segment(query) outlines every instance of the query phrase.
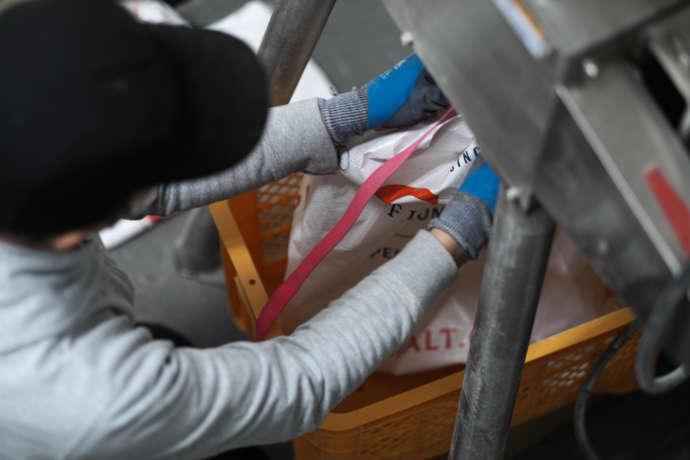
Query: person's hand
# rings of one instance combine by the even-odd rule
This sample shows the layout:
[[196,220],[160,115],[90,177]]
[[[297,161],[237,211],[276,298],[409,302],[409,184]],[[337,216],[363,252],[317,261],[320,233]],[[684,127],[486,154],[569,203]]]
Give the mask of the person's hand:
[[351,136],[363,134],[367,130],[378,128],[404,128],[415,124],[432,116],[440,110],[449,107],[449,102],[438,87],[416,54],[412,54],[392,68],[372,80],[361,88],[337,95],[329,100],[319,99],[319,106],[325,125],[336,146],[343,147]]
[[416,54],[412,54],[362,87],[368,95],[368,106],[367,129],[382,128],[401,128],[413,125],[432,116],[440,110],[449,107],[449,102]]
[[[458,191],[445,207],[440,216],[432,220],[428,227],[459,262],[475,259],[488,240],[497,199],[500,181],[489,165],[479,156],[475,161],[479,161],[473,172],[467,177]],[[462,257],[458,257],[453,248],[448,242],[446,235],[448,235],[464,249]],[[437,233],[440,229],[442,234]]]

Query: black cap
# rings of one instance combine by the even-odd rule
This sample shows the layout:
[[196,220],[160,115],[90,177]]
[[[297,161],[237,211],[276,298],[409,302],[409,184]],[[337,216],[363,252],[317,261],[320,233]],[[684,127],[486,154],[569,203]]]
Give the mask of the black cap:
[[31,0],[0,11],[0,232],[23,237],[40,238],[91,225],[111,216],[126,203],[132,193],[147,186],[208,175],[226,169],[248,154],[261,136],[268,107],[267,81],[257,58],[241,41],[221,33],[184,27],[143,24],[134,19],[126,10],[110,0]]

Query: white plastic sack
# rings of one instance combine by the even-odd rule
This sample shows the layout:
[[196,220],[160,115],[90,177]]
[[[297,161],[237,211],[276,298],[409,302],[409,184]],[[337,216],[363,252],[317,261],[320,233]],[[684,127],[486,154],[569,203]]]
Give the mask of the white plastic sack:
[[[400,169],[381,187],[386,193],[370,201],[347,235],[317,267],[282,313],[279,319],[282,329],[290,331],[326,306],[327,302],[336,298],[385,261],[392,258],[418,230],[440,213],[442,206],[464,180],[475,157],[474,137],[460,117],[455,117],[441,124]],[[355,147],[343,156],[341,174],[322,176],[305,176],[301,184],[301,202],[295,210],[289,246],[287,274],[291,272],[340,218],[363,180],[377,167],[417,139],[430,125],[425,124],[409,131],[385,135]],[[404,195],[393,201],[396,193]],[[416,194],[420,199],[403,193]]]
[[[431,218],[437,216],[468,174],[479,150],[467,124],[459,116],[446,121],[421,145],[419,150],[391,177],[367,206],[350,231],[313,272],[279,317],[280,324],[285,332],[291,332],[383,263],[395,256],[419,229],[425,228]],[[287,273],[291,272],[340,218],[360,185],[378,166],[416,140],[432,124],[425,124],[408,131],[386,134],[353,148],[343,156],[341,173],[329,176],[306,176],[301,185],[301,200],[295,212],[290,240]],[[465,362],[475,313],[484,261],[483,253],[479,259],[462,267],[457,282],[438,299],[431,312],[406,345],[379,369],[385,372],[401,374],[428,370]],[[565,235],[557,232],[531,340],[538,341],[619,308],[617,303],[607,299],[610,295],[604,285]]]
[[134,16],[143,21],[157,24],[161,23],[175,25],[187,25],[187,23],[174,8],[160,0],[125,0],[121,4],[130,11]]

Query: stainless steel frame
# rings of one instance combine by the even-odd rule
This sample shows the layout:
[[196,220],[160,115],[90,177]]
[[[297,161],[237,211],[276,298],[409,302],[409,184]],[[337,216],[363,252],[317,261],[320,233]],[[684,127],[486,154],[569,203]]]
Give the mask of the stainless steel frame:
[[265,65],[267,73],[270,78],[270,91],[273,105],[280,105],[288,103],[294,91],[333,8],[336,0],[280,0],[276,6],[268,26],[258,53]]
[[[414,46],[442,88],[472,126],[486,158],[518,195],[525,210],[535,197],[559,225],[563,227],[606,280],[634,307],[639,315],[646,318],[662,286],[677,272],[686,256],[657,201],[644,180],[644,171],[651,165],[656,165],[686,203],[690,203],[690,157],[683,143],[688,115],[676,127],[653,98],[656,89],[644,85],[637,56],[648,50],[668,72],[680,94],[689,95],[690,2],[678,0],[616,0],[603,3],[596,0],[436,0],[432,6],[422,0],[382,0],[403,33],[413,39]],[[669,338],[669,347],[679,360],[690,360],[690,334],[676,334]],[[680,319],[684,330],[690,330],[690,314]]]
[[502,190],[499,200],[480,292],[479,302],[459,404],[450,459],[495,459],[502,458],[517,392],[551,246],[554,224],[548,215],[538,207],[526,213],[515,201],[511,202]]
[[[657,167],[682,199],[690,205],[690,158],[687,151],[690,124],[690,3],[686,0],[466,0],[382,0],[394,20],[421,57],[443,90],[473,128],[486,159],[509,185],[522,210],[528,213],[537,201],[556,222],[565,229],[594,266],[643,319],[647,318],[662,287],[679,271],[687,255],[644,177],[649,167]],[[521,347],[532,326],[528,316],[515,320],[508,304],[518,311],[530,302],[516,294],[510,283],[494,282],[508,259],[518,258],[526,243],[495,230],[481,292],[481,304],[468,360],[451,458],[468,459],[501,459],[518,379],[524,353],[504,354],[512,346]],[[670,89],[647,81],[644,57],[651,58],[685,102],[685,112],[676,120],[661,102],[661,93]],[[681,312],[666,340],[666,347],[678,361],[690,362],[690,312]],[[506,225],[506,208],[497,210],[496,225]],[[514,319],[516,331],[506,334],[505,318]],[[479,327],[485,327],[480,337],[475,334]],[[531,286],[523,294],[530,297]],[[496,238],[509,238],[510,244]]]

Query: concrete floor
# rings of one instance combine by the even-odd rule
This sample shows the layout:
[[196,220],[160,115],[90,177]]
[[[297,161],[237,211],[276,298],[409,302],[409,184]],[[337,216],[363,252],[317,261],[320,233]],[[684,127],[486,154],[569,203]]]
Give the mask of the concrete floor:
[[[201,284],[184,279],[175,272],[172,262],[172,245],[182,228],[184,214],[172,218],[113,252],[115,258],[132,278],[137,292],[136,304],[139,320],[167,325],[199,347],[214,346],[242,338],[227,312],[227,300],[225,287]],[[601,399],[591,412],[590,425],[595,441],[608,453],[628,451],[632,458],[690,458],[690,452],[685,450],[690,433],[687,429],[690,391],[686,387],[665,398],[651,398],[638,394],[627,397],[610,397]],[[379,2],[370,0],[349,0],[338,2],[314,53],[315,58],[339,90],[347,90],[366,81],[386,69],[410,52],[400,44],[398,31]],[[571,410],[566,409],[512,431],[507,456],[522,459],[583,459],[577,449],[569,422]],[[246,2],[239,0],[192,0],[180,6],[180,11],[195,25],[204,25],[229,13]],[[267,459],[291,459],[292,451],[289,443],[261,448]],[[235,458],[253,458],[243,451]]]

